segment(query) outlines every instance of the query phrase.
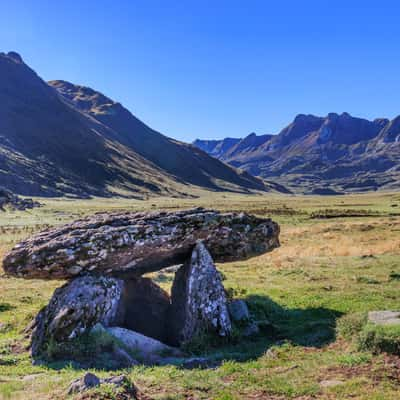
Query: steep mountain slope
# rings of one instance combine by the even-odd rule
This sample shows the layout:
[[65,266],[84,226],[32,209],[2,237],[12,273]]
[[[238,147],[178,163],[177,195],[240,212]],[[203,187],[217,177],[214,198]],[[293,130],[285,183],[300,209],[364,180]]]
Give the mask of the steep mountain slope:
[[119,104],[92,90],[60,81],[52,82],[52,86],[43,81],[37,74],[26,65],[18,54],[12,52],[7,54],[0,53],[0,184],[20,194],[33,195],[59,195],[68,194],[82,196],[96,195],[107,196],[118,194],[133,196],[155,193],[159,194],[182,195],[193,185],[213,190],[226,190],[245,191],[266,188],[262,181],[232,168],[192,146],[172,140],[149,128]]
[[[381,188],[400,188],[400,144],[398,140],[400,133],[400,116],[392,121],[385,119],[377,119],[373,121],[353,117],[346,113],[340,114],[331,113],[324,117],[318,117],[311,115],[298,115],[293,122],[276,135],[267,135],[251,137],[257,144],[249,148],[244,145],[246,138],[226,150],[218,157],[234,166],[242,168],[254,175],[275,180],[297,191],[309,193],[329,193],[349,191],[374,190]],[[202,145],[199,139],[195,144]]]
[[226,138],[222,140],[194,140],[193,145],[206,152],[214,157],[218,158],[222,158],[227,151],[242,139],[230,138]]
[[72,105],[94,118],[111,129],[116,133],[118,141],[133,149],[143,157],[156,165],[179,181],[210,188],[217,189],[217,184],[211,178],[250,188],[262,189],[262,183],[246,173],[229,168],[224,164],[215,160],[191,145],[173,140],[153,130],[134,116],[119,103],[113,101],[102,94],[84,86],[75,85],[65,81],[50,81],[49,84],[58,90],[61,95],[69,100]]

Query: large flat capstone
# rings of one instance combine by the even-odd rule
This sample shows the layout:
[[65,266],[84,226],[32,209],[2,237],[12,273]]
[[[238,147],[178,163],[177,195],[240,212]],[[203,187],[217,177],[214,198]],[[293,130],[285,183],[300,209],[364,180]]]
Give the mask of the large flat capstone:
[[270,219],[259,218],[245,213],[222,213],[213,210],[199,209],[193,209],[177,212],[107,213],[97,214],[60,227],[48,229],[16,245],[3,259],[3,268],[8,274],[24,278],[57,279],[70,279],[86,273],[112,276],[121,278],[136,277],[148,272],[153,272],[169,266],[184,263],[190,256],[197,241],[201,239],[215,261],[220,262],[244,259],[254,255],[260,254],[279,246],[279,226]]

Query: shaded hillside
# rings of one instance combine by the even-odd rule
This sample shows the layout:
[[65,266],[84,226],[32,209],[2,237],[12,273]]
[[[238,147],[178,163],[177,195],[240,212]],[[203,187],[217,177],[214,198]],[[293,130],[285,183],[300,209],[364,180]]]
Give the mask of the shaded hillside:
[[[400,187],[400,145],[398,141],[400,134],[400,117],[390,121],[386,119],[367,120],[353,117],[346,113],[340,114],[331,113],[325,117],[318,117],[311,115],[298,115],[293,122],[276,135],[257,136],[252,134],[227,149],[217,157],[236,167],[242,168],[254,175],[274,180],[290,187],[294,190],[307,193],[330,193],[350,191],[376,190],[382,188],[392,189]],[[204,146],[200,139],[194,143],[200,147]]]
[[61,81],[53,81],[52,86],[43,81],[35,72],[26,65],[18,54],[12,52],[7,54],[0,53],[0,184],[20,194],[33,195],[59,195],[68,194],[80,196],[98,195],[107,196],[118,194],[132,196],[150,194],[184,195],[192,185],[213,190],[247,191],[254,189],[264,190],[265,186],[261,180],[231,168],[192,146],[172,140],[151,129],[136,118],[125,108],[92,89],[80,87]]

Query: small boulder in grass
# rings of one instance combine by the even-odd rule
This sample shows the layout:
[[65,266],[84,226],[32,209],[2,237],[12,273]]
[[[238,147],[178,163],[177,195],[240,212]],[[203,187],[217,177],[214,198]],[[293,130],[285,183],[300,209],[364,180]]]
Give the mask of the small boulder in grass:
[[258,335],[260,332],[260,330],[256,322],[250,322],[243,330],[242,335],[245,337],[250,337]]
[[135,385],[131,383],[129,379],[125,375],[113,376],[106,378],[102,379],[98,378],[95,374],[90,373],[86,373],[83,377],[75,380],[71,383],[67,391],[67,395],[83,394],[88,390],[100,387],[105,384],[113,385],[118,392],[118,396],[112,398],[121,399],[130,399],[134,400],[145,399],[143,396],[139,396],[139,392]]
[[95,375],[91,373],[86,373],[83,377],[73,381],[70,385],[68,389],[67,394],[70,395],[83,392],[84,391],[88,390],[94,387],[100,386],[101,382],[99,378]]
[[323,388],[328,388],[335,387],[340,385],[344,385],[342,384],[346,383],[340,380],[324,380],[320,382],[320,386]]
[[232,320],[236,322],[240,322],[247,321],[250,319],[250,315],[249,310],[247,304],[244,300],[238,299],[234,299],[236,300],[232,300],[229,304],[229,312]]
[[372,323],[376,325],[399,325],[400,327],[400,311],[391,311],[386,310],[382,311],[372,311],[368,313],[368,322]]

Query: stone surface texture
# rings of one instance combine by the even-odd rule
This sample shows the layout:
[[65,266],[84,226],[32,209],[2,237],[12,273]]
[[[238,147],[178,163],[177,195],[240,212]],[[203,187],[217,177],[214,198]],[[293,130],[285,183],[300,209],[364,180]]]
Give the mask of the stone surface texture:
[[181,354],[179,350],[169,346],[159,341],[128,329],[123,328],[119,327],[109,327],[105,329],[109,334],[115,338],[127,349],[133,353],[137,353],[139,357],[143,357],[145,358],[151,355],[156,355],[164,353],[164,354],[175,355],[177,356]]
[[119,316],[119,306],[122,294],[123,285],[123,281],[110,277],[103,277],[85,276],[73,280],[60,288],[56,289],[48,305],[40,312],[36,318],[32,334],[32,355],[38,355],[43,349],[43,345],[51,339],[57,342],[64,342],[75,338],[88,331],[98,323],[108,326],[118,322]]
[[194,338],[195,336],[204,332],[214,332],[221,336],[228,336],[231,332],[232,328],[227,305],[227,301],[225,292],[220,275],[215,266],[212,258],[206,247],[202,242],[198,242],[193,251],[190,260],[181,267],[177,272],[172,287],[171,296],[170,341],[179,344],[187,342]]
[[100,386],[101,382],[99,378],[95,375],[91,373],[86,373],[83,377],[73,381],[69,386],[67,394],[70,395],[83,392],[84,391],[88,390],[94,387]]
[[136,277],[148,272],[156,271],[169,266],[185,262],[190,255],[197,240],[203,240],[215,261],[219,262],[243,259],[265,252],[279,246],[279,225],[269,219],[263,219],[243,213],[221,213],[217,211],[201,209],[193,209],[178,212],[104,213],[85,218],[63,226],[45,230],[18,244],[3,259],[3,268],[7,274],[25,278],[54,279],[71,279],[84,273],[122,277]]
[[368,313],[368,321],[377,325],[400,325],[400,311],[394,311],[385,310],[381,311],[372,311]]
[[250,315],[248,307],[245,301],[240,299],[234,299],[236,300],[232,300],[229,304],[229,312],[232,320],[240,322],[243,321],[247,321],[250,319]]
[[112,385],[118,388],[123,388],[124,396],[121,398],[132,399],[138,399],[139,392],[136,387],[136,386],[131,383],[127,376],[123,375],[115,376],[110,376],[110,377],[101,379],[92,373],[86,373],[83,377],[72,381],[67,391],[67,395],[72,395],[85,392],[86,391],[93,388],[98,387],[104,384]]

